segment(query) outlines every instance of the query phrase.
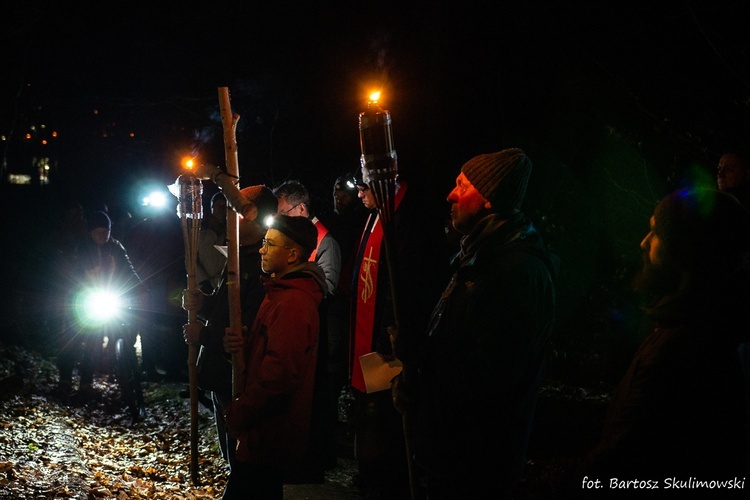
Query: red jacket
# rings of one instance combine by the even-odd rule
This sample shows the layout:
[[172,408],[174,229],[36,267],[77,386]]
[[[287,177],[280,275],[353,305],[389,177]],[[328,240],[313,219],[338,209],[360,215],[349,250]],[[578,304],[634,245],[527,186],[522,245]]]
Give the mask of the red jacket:
[[265,296],[245,343],[244,352],[246,371],[244,391],[231,404],[225,413],[230,432],[238,438],[236,460],[249,463],[290,467],[304,454],[308,443],[319,331],[318,307],[323,297],[325,276],[317,264],[308,262],[278,280],[264,278]]

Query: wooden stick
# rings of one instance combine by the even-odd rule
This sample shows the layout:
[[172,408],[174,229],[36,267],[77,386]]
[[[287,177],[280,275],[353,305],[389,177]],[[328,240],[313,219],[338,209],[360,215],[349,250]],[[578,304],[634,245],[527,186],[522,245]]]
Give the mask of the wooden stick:
[[[230,203],[230,208],[227,212],[227,243],[228,247],[227,260],[227,279],[230,319],[230,327],[242,328],[240,292],[238,212]],[[225,159],[229,176],[238,182],[239,176],[236,136],[236,126],[240,115],[232,113],[228,87],[219,87],[218,92],[220,109],[224,133]],[[245,366],[242,352],[238,352],[231,355],[232,371],[232,393],[233,397],[241,393],[244,386],[244,378]]]
[[[191,419],[190,436],[190,462],[191,480],[194,485],[199,485],[200,481],[198,467],[199,460],[198,451],[199,433],[198,435],[198,400],[197,377],[197,355],[198,351],[197,346],[193,344],[189,344],[188,360],[187,360],[189,376],[190,410]],[[193,291],[197,289],[195,273],[195,264],[193,258],[187,258],[187,268],[188,290]],[[186,219],[183,215],[182,220],[184,240],[192,245],[192,235],[194,232],[191,227],[192,219]],[[188,323],[197,321],[196,312],[188,310]],[[185,247],[187,252],[189,247]]]
[[[187,175],[178,177],[179,197],[179,213],[181,220],[186,257],[185,261],[187,276],[187,290],[193,294],[198,289],[196,277],[197,254],[202,214],[202,183],[196,176]],[[190,462],[191,480],[194,485],[200,485],[198,464],[199,464],[198,444],[199,440],[198,410],[197,357],[198,349],[196,345],[189,344],[188,361],[191,419],[190,445],[191,445]],[[197,321],[197,310],[188,309],[188,323]]]

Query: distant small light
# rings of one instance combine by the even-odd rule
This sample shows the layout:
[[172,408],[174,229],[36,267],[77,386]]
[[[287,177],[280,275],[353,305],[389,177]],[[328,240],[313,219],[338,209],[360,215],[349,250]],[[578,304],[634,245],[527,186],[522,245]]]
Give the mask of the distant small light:
[[42,140],[42,144],[44,145],[47,145],[47,140]]
[[131,131],[129,135],[131,138],[135,137],[135,134],[132,132]]

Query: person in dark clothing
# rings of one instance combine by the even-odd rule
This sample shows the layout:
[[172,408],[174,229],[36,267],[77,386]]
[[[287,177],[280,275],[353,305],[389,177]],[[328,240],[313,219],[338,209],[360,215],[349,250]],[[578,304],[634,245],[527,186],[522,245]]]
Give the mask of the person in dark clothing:
[[149,380],[158,380],[187,381],[186,360],[188,356],[188,347],[181,338],[180,334],[184,318],[184,312],[181,308],[179,292],[184,286],[186,275],[184,241],[180,219],[171,213],[157,211],[151,216],[143,219],[134,224],[129,231],[126,242],[129,255],[136,270],[148,288],[149,297],[142,313],[140,328],[142,348],[142,369]]
[[[404,331],[425,331],[431,310],[439,297],[442,284],[449,275],[449,261],[439,217],[432,217],[418,187],[397,177],[390,247],[386,247],[385,235],[375,195],[369,186],[366,176],[355,178],[363,204],[370,212],[362,234],[353,269],[351,296],[350,359],[350,383],[354,396],[354,442],[359,474],[357,484],[366,496],[397,499],[411,497],[409,466],[402,416],[394,408],[390,392],[386,390],[368,392],[360,360],[361,356],[375,352],[385,361],[399,360],[407,367],[415,350],[410,338],[394,349],[388,330],[396,325],[394,313],[394,289],[403,303],[397,305]],[[391,283],[391,266],[394,275],[399,278],[395,287]]]
[[[223,338],[230,321],[228,290],[225,267],[218,289],[205,297],[201,291],[191,295],[186,289],[183,293],[183,309],[196,310],[201,321],[183,325],[183,334],[186,342],[200,347],[198,362],[198,389],[211,392],[216,429],[222,455],[232,468],[235,456],[236,440],[228,434],[223,414],[232,399],[232,371],[231,360],[223,347]],[[255,204],[258,210],[255,220],[239,218],[239,237],[240,303],[242,324],[252,324],[265,294],[261,280],[262,275],[260,250],[265,232],[261,221],[277,211],[277,199],[271,190],[264,186],[250,186],[239,190],[247,200]]]
[[464,164],[448,197],[453,227],[461,233],[460,250],[452,259],[454,273],[436,306],[416,361],[417,381],[395,379],[393,390],[395,405],[407,413],[414,429],[414,450],[416,463],[426,470],[428,498],[435,499],[478,498],[509,498],[522,475],[538,392],[554,320],[556,260],[546,249],[541,237],[521,209],[531,171],[531,162],[521,149],[508,149],[495,153],[476,156]]
[[[130,299],[136,305],[146,291],[130,260],[127,252],[122,243],[111,237],[111,221],[105,212],[95,212],[88,218],[89,236],[76,251],[76,265],[79,288],[76,292],[81,293],[100,290],[105,290],[122,298]],[[70,342],[60,354],[60,380],[69,383],[72,377],[71,370],[74,364],[70,360],[82,353],[79,369],[80,380],[77,396],[84,398],[92,392],[92,383],[97,360],[103,360],[102,341],[108,332],[96,326],[88,327],[82,326],[74,330],[74,334],[82,333],[85,348],[80,351],[78,342]],[[128,347],[134,349],[137,329],[136,325],[130,325],[127,334]],[[141,412],[142,408],[131,408],[134,416]]]
[[[746,306],[750,301],[750,278],[747,253],[750,248],[750,216],[733,197],[712,189],[677,190],[659,201],[650,222],[650,230],[640,244],[644,254],[642,270],[635,279],[635,287],[648,297],[646,314],[652,326],[614,393],[598,444],[566,474],[562,497],[580,490],[582,478],[598,479],[602,482],[601,496],[607,499],[616,493],[612,480],[649,480],[663,494],[695,480],[721,480],[747,477],[747,420],[742,371],[738,351],[738,344],[748,337]],[[722,493],[718,489],[681,487],[680,498],[715,498]]]

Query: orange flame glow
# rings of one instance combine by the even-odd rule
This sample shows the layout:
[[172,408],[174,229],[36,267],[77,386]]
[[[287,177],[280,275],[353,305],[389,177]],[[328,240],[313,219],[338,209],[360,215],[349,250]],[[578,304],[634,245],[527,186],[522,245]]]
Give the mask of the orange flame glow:
[[371,93],[369,97],[369,100],[374,103],[378,101],[380,99],[381,93],[380,91],[375,91]]
[[184,157],[182,160],[182,164],[184,168],[188,170],[192,170],[195,165],[194,160],[194,158],[190,157]]

